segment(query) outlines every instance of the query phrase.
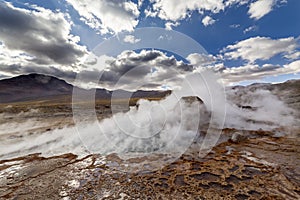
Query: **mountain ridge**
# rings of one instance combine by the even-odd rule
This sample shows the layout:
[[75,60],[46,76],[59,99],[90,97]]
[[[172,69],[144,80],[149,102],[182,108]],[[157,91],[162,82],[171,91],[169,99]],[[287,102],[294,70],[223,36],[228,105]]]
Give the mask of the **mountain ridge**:
[[[74,87],[85,92],[90,91],[88,90],[77,87],[59,78],[53,76],[35,73],[30,73],[32,74],[21,75],[14,77],[0,80],[0,103],[14,103],[38,100],[50,100],[55,99],[59,101],[63,99],[69,99],[66,101],[71,101]],[[259,89],[269,90],[270,91],[292,107],[298,110],[300,109],[300,79],[297,80],[289,80],[285,82],[273,84],[257,83],[246,86],[232,86],[228,89],[250,90],[253,91]],[[170,94],[172,91],[160,91],[150,90],[152,91],[138,90],[135,92],[131,92],[124,90],[118,90],[112,91],[102,88],[93,88],[96,90],[95,97],[97,99],[110,99],[112,95],[116,98],[162,98]]]
[[[13,103],[26,101],[37,100],[52,99],[63,98],[72,96],[73,90],[75,87],[80,90],[84,91],[88,91],[90,90],[80,88],[73,85],[59,78],[53,76],[35,73],[30,74],[17,76],[15,77],[0,80],[0,103]],[[125,90],[116,90],[114,97],[120,98],[125,97],[139,98],[156,97],[161,98],[171,93],[169,91],[150,91],[138,90],[134,92],[130,92]],[[96,90],[95,99],[110,99],[114,91],[112,91],[102,88],[93,88]]]

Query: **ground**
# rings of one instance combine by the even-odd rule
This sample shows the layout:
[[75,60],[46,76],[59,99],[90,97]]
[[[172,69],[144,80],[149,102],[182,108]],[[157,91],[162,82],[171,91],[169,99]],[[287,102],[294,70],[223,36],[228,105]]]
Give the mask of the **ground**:
[[[70,153],[68,154],[45,157],[39,154],[26,155],[21,157],[15,156],[0,161],[0,199],[300,199],[300,129],[288,129],[280,129],[280,136],[275,132],[262,130],[252,131],[229,129],[222,129],[222,141],[204,158],[198,157],[198,149],[193,145],[177,160],[153,171],[146,167],[131,171],[127,169],[128,162],[138,163],[157,158],[154,156],[137,160],[131,159],[125,160],[114,154],[106,156],[92,154],[80,157]],[[26,127],[22,130],[13,129],[8,133],[4,134],[6,126],[2,127],[1,140],[16,141],[31,134],[43,134],[50,130],[67,126],[73,126],[70,104],[57,104],[49,105],[35,102],[30,104],[2,105],[1,110],[2,115],[1,124],[6,125],[13,119],[16,123],[21,123],[27,120],[37,120],[41,126],[37,127]],[[100,103],[96,106],[99,119],[110,116],[108,103]],[[236,142],[228,140],[237,130],[248,136]],[[165,155],[156,155],[161,158]],[[286,130],[290,132],[285,135]]]

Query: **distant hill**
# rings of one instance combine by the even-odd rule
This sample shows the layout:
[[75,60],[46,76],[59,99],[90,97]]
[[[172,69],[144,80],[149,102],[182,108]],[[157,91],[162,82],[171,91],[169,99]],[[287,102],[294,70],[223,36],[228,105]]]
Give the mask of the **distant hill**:
[[[15,77],[7,79],[0,80],[0,103],[5,103],[20,102],[38,100],[52,100],[66,99],[70,102],[74,86],[61,79],[52,76],[39,74],[29,74],[27,75],[22,75]],[[145,91],[139,90],[133,93],[123,90],[117,90],[116,93],[118,98],[126,97],[130,96],[134,98],[164,97],[170,93],[170,91]],[[113,92],[105,89],[96,89],[96,99],[110,99]],[[84,91],[84,89],[80,89]]]
[[[22,75],[7,79],[0,80],[0,103],[13,103],[39,100],[43,100],[59,102],[71,102],[73,89],[75,86],[72,85],[63,80],[52,76],[39,74],[30,74],[26,75]],[[286,82],[277,84],[261,83],[257,83],[247,86],[235,86],[230,88],[236,88],[241,92],[247,90],[252,90],[263,89],[271,91],[272,93],[276,95],[291,107],[299,111],[300,111],[300,80],[290,80]],[[133,93],[123,90],[110,91],[105,89],[97,89],[95,95],[96,99],[110,99],[114,91],[114,97],[121,98],[125,98],[130,96],[133,98],[161,98],[170,94],[170,91],[147,91],[139,90]],[[80,89],[85,92],[88,90]]]

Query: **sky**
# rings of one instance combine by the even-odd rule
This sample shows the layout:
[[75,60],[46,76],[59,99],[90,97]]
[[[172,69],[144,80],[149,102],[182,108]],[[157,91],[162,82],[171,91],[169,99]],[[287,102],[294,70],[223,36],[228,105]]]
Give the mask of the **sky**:
[[[82,85],[111,88],[122,78],[125,85],[135,80],[144,80],[144,89],[156,89],[167,88],[178,84],[180,79],[191,73],[198,73],[205,69],[210,69],[220,76],[226,85],[249,84],[256,82],[266,82],[275,83],[300,78],[300,0],[294,0],[125,0],[29,0],[25,1],[19,0],[4,1],[0,0],[0,79],[8,78],[22,74],[35,73],[49,74],[66,80],[70,82],[79,74],[85,74]],[[156,28],[166,38],[172,34],[172,38],[166,48],[162,48],[163,40],[149,41],[156,33],[149,31],[148,27]],[[114,46],[112,37],[122,40],[122,44],[131,44],[122,50],[118,45]],[[100,86],[88,80],[94,78],[96,74],[101,74]],[[191,40],[195,42],[204,49],[198,51],[193,51]],[[100,45],[104,43],[108,44],[113,53],[108,53],[107,47]],[[178,52],[170,52],[171,47],[178,45]],[[142,48],[144,44],[151,44],[151,48]],[[105,53],[96,55],[97,51]],[[185,36],[177,35],[178,31]],[[92,57],[96,62],[90,61]]]

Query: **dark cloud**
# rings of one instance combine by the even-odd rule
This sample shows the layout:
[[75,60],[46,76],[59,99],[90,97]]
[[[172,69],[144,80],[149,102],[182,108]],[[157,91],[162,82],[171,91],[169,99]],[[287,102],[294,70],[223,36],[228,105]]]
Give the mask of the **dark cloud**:
[[[98,83],[99,77],[101,73],[101,77],[99,83],[101,87],[106,87],[110,89],[127,89],[132,90],[141,88],[134,88],[138,85],[143,84],[143,89],[161,89],[162,86],[166,84],[175,85],[188,73],[192,73],[194,69],[192,65],[179,61],[173,56],[168,56],[163,52],[156,50],[143,50],[139,52],[131,51],[125,51],[120,54],[116,58],[110,57],[97,58],[99,62],[93,62],[89,65],[85,64],[85,70],[80,72],[81,77],[83,82],[87,82]],[[117,83],[118,87],[114,88]],[[106,66],[102,66],[104,62]],[[124,88],[119,88],[124,86]]]
[[[53,66],[45,67],[33,66],[35,65],[29,66],[24,66],[16,64],[12,64],[14,65],[8,65],[6,66],[2,65],[0,66],[1,70],[1,74],[2,73],[10,74],[14,76],[19,75],[33,73],[38,73],[42,74],[55,76],[63,79],[69,82],[71,82],[76,78],[76,74],[74,71],[68,70],[63,70],[59,68]],[[4,76],[8,78],[10,76]]]
[[[158,51],[147,51],[146,53],[136,54],[134,56],[134,52],[132,51],[127,51],[125,54],[130,61],[139,62],[139,63],[148,62],[157,58],[162,55],[162,53]],[[127,58],[122,58],[125,59]]]
[[76,63],[80,57],[82,57],[86,52],[85,47],[78,45],[78,39],[70,34],[70,25],[66,20],[64,14],[36,7],[35,10],[29,10],[17,8],[8,3],[0,2],[0,39],[5,45],[8,50],[20,50],[33,57],[32,62],[43,65],[57,63],[55,64],[70,65]]
[[[163,52],[156,50],[143,50],[139,53],[137,53],[133,51],[126,51],[121,54],[115,59],[110,62],[109,70],[117,73],[121,75],[122,75],[133,69],[138,68],[139,68],[142,73],[147,74],[151,72],[151,67],[158,67],[166,69],[166,70],[171,69],[176,69],[180,71],[193,71],[193,66],[180,61],[177,61],[173,56],[167,57]],[[141,73],[138,75],[142,75]]]

